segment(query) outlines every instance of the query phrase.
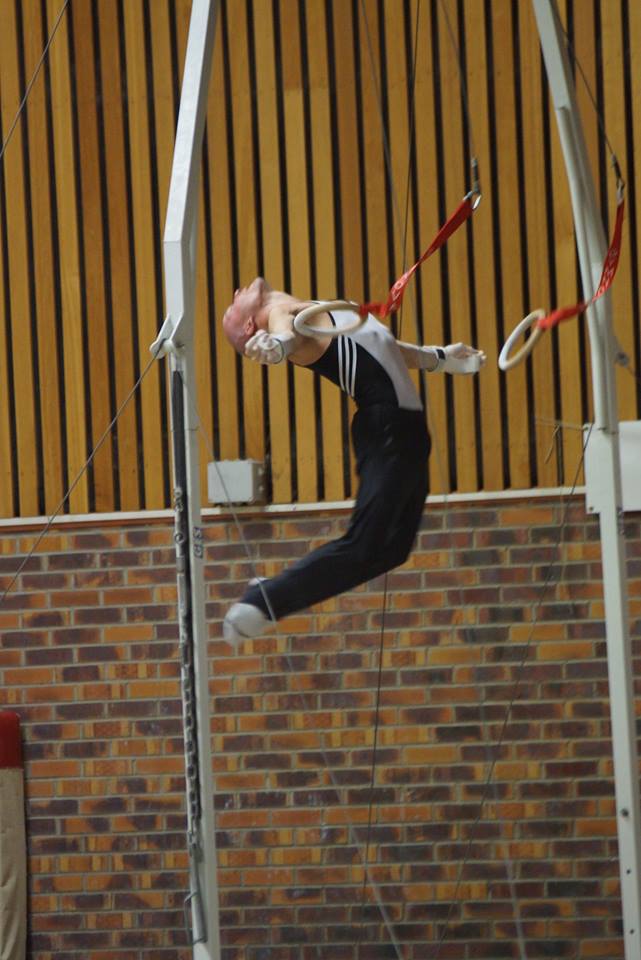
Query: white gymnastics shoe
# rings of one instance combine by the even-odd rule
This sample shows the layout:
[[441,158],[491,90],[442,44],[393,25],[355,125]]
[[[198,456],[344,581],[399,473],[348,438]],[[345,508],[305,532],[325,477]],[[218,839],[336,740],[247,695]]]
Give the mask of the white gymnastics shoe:
[[254,605],[240,602],[232,605],[225,616],[223,624],[223,638],[231,643],[236,644],[245,639],[255,637],[261,634],[271,622],[259,608]]

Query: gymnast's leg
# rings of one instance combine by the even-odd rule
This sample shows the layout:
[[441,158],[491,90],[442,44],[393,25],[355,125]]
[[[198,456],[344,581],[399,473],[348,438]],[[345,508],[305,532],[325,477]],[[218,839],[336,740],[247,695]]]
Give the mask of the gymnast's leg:
[[404,562],[412,547],[424,506],[427,489],[427,463],[429,440],[421,413],[379,406],[359,410],[354,418],[352,431],[360,482],[354,511],[347,531],[343,536],[320,547],[273,578],[250,586],[239,603],[231,608],[225,620],[225,636],[229,639],[259,635],[268,620],[281,618],[350,589]]

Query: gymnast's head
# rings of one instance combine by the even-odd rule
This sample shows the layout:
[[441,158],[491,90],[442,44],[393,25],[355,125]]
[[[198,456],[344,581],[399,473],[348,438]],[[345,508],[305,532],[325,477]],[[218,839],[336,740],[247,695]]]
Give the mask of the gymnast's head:
[[243,354],[247,341],[260,329],[265,328],[266,319],[260,315],[260,310],[264,303],[265,294],[271,289],[262,277],[256,277],[249,286],[235,290],[232,302],[223,315],[222,324],[224,333],[231,344],[238,353]]

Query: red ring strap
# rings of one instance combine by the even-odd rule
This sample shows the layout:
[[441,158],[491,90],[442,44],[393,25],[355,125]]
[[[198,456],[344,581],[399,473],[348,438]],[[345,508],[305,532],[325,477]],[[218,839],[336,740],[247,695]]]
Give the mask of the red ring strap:
[[624,216],[624,201],[622,197],[618,202],[615,226],[610,246],[607,252],[599,285],[595,294],[590,300],[580,302],[571,306],[556,309],[538,321],[537,327],[544,329],[549,329],[568,319],[583,312],[606,292],[612,284],[617,270],[621,248],[622,228]]
[[382,320],[400,307],[407,284],[420,265],[437,250],[444,245],[449,238],[471,215],[474,209],[473,197],[465,197],[451,216],[441,227],[430,245],[417,262],[398,278],[390,289],[386,301],[380,302],[370,302],[359,305],[358,311],[361,316],[366,316],[369,312]]

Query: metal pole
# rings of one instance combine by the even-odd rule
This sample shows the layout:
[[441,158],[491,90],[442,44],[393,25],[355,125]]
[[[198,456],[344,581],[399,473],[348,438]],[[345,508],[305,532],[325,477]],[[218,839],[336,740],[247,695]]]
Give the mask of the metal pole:
[[[601,538],[608,664],[624,938],[626,960],[638,960],[641,956],[641,821],[631,645],[630,641],[618,421],[616,395],[611,299],[609,292],[587,310],[592,363],[595,422],[589,442],[598,446],[594,459],[598,463],[595,490],[591,492],[599,510]],[[567,49],[561,28],[555,0],[533,0],[534,8],[570,186],[584,296],[588,300],[597,288],[607,247],[599,212],[577,105]]]
[[185,902],[186,922],[195,960],[220,960],[220,940],[209,699],[208,635],[205,613],[198,426],[192,398],[195,392],[194,342],[195,256],[197,225],[197,205],[203,134],[206,114],[217,6],[214,0],[193,0],[186,54],[164,236],[164,256],[167,317],[151,350],[158,356],[169,354],[170,372],[175,529],[178,578],[178,603],[185,748],[190,893]]

